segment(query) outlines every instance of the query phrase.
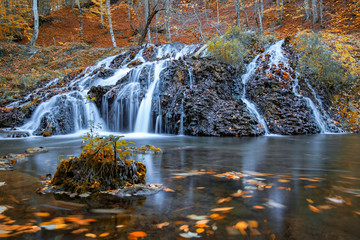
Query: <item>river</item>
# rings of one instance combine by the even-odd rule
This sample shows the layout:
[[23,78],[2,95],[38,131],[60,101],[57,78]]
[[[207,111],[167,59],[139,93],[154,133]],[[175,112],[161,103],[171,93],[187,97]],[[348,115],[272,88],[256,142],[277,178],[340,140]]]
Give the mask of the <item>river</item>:
[[[30,155],[28,161],[20,162],[14,165],[14,171],[0,171],[0,225],[0,237],[11,239],[82,239],[96,237],[100,239],[135,239],[145,233],[145,239],[177,239],[196,237],[207,239],[358,239],[360,235],[360,135],[346,134],[321,134],[306,136],[273,136],[230,138],[197,137],[154,135],[127,135],[125,139],[133,141],[138,145],[152,144],[163,149],[162,155],[146,154],[138,154],[137,159],[143,161],[147,167],[147,183],[161,185],[169,189],[150,196],[123,198],[105,195],[83,198],[49,194],[42,195],[36,193],[42,176],[54,173],[59,162],[58,156],[76,155],[80,153],[81,139],[77,136],[35,137],[19,139],[0,139],[0,154],[15,153],[24,153],[25,149],[35,146],[42,146],[48,148],[49,152]],[[33,234],[29,232],[22,233],[25,226],[34,228]]]

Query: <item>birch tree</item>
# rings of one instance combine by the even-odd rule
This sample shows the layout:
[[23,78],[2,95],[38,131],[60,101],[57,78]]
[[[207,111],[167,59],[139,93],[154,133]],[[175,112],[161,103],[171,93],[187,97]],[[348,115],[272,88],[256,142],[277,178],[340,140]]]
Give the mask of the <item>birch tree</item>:
[[110,0],[106,0],[106,5],[107,13],[108,17],[109,29],[110,34],[113,46],[113,47],[117,47],[114,35],[112,23],[111,17],[110,4]]
[[30,46],[33,47],[35,46],[35,43],[38,37],[39,29],[39,18],[38,13],[37,0],[33,0],[32,9],[33,9],[34,21],[34,26],[33,33],[31,39],[29,43]]
[[305,21],[306,21],[310,20],[311,12],[310,6],[309,4],[309,0],[304,0],[305,17]]
[[313,23],[316,23],[318,20],[317,3],[317,0],[312,0],[312,9]]
[[172,0],[165,0],[165,7],[166,11],[165,12],[165,19],[166,17],[165,27],[167,43],[171,43],[171,30],[170,32],[171,24],[171,16],[172,4]]

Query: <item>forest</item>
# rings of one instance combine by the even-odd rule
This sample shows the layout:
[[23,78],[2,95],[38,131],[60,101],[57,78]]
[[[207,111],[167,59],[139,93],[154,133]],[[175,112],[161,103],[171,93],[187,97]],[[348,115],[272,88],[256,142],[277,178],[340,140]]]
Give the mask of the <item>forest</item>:
[[358,225],[360,214],[360,148],[360,1],[353,0],[2,0],[0,4],[0,239],[196,239],[358,239],[360,232]]

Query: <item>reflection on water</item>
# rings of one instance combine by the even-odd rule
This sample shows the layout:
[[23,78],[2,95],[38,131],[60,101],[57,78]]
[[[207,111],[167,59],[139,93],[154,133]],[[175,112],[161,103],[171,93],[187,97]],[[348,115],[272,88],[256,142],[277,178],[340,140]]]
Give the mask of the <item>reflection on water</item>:
[[[150,143],[163,149],[163,155],[139,154],[135,157],[147,165],[147,183],[163,185],[175,191],[171,192],[162,191],[152,196],[120,199],[113,196],[95,195],[88,198],[69,198],[68,196],[38,195],[34,192],[39,186],[40,177],[49,173],[53,174],[58,164],[58,156],[76,155],[80,153],[81,140],[77,136],[7,140],[0,140],[0,153],[23,153],[26,148],[34,146],[41,146],[49,148],[49,152],[30,156],[27,162],[15,164],[15,171],[10,172],[0,171],[0,212],[0,237],[6,236],[10,239],[84,239],[86,234],[94,234],[109,239],[127,239],[131,232],[144,231],[149,239],[175,239],[183,233],[184,225],[188,225],[189,231],[205,239],[289,239],[357,239],[360,235],[359,225],[360,209],[360,162],[359,135],[316,135],[310,136],[240,138],[206,138],[169,136],[128,139],[136,142],[138,146]],[[40,226],[41,230],[13,236],[23,226]],[[199,226],[198,220],[207,220],[205,224]],[[45,213],[50,215],[38,216],[37,212]],[[226,177],[215,176],[223,173],[227,173]],[[159,223],[169,223],[160,228]],[[222,209],[227,207],[234,207],[230,210]]]

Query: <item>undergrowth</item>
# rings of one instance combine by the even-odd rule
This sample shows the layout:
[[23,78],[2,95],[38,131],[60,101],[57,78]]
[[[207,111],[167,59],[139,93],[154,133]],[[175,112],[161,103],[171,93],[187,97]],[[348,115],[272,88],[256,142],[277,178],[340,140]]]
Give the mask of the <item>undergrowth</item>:
[[245,68],[245,64],[251,61],[253,57],[259,53],[259,51],[264,51],[264,47],[271,42],[273,42],[277,39],[271,35],[267,36],[256,34],[255,32],[245,31],[242,29],[237,27],[233,27],[226,31],[226,33],[222,36],[217,36],[213,38],[208,41],[208,50],[211,56],[215,57],[217,60],[225,62],[233,65],[239,69],[243,70]]

